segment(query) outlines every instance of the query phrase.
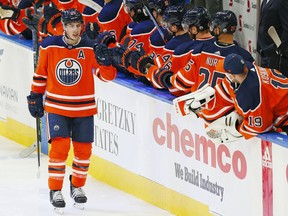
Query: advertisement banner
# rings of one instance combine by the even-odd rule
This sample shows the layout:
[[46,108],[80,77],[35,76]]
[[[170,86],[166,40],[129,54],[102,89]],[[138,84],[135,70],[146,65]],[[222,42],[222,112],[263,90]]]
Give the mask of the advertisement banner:
[[206,137],[203,121],[191,116],[180,116],[176,114],[173,105],[122,86],[114,82],[106,83],[101,82],[96,79],[96,90],[98,114],[95,120],[95,142],[93,148],[93,154],[110,161],[126,169],[201,202],[208,205],[211,213],[217,215],[262,215],[262,187],[260,183],[262,179],[261,140],[257,137],[247,141],[243,139],[227,144],[215,144]]
[[27,125],[34,127],[35,123],[31,117],[28,111],[27,106],[26,97],[29,93],[34,69],[33,68],[33,56],[31,50],[29,49],[10,42],[4,39],[0,38],[0,80],[0,113],[1,119],[5,121],[7,118],[11,118]]

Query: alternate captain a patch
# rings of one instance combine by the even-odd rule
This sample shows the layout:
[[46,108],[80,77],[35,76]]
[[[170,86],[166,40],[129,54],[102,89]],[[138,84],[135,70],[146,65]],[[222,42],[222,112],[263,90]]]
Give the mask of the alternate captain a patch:
[[78,83],[81,78],[83,72],[80,64],[77,60],[68,58],[66,58],[59,62],[56,67],[56,75],[57,81],[66,86],[72,86]]

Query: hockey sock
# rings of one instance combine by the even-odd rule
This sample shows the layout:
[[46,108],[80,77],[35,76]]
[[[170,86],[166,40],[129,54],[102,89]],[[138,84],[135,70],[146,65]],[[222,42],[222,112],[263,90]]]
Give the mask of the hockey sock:
[[78,142],[73,141],[74,153],[74,157],[72,167],[72,177],[71,182],[73,186],[78,187],[83,187],[85,184],[87,178],[89,166],[90,164],[90,158],[92,151],[92,143],[88,143]]
[[70,138],[65,138],[59,137],[57,138],[53,138],[51,142],[51,149],[49,154],[48,173],[49,173],[48,184],[50,190],[61,190],[63,185],[63,182],[65,174],[66,161],[70,147]]

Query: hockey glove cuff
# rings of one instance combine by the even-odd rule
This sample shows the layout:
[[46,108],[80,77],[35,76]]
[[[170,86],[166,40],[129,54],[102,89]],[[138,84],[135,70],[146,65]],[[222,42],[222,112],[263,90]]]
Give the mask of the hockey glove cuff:
[[161,68],[155,75],[154,77],[156,82],[157,82],[157,84],[163,88],[167,88],[167,89],[171,87],[172,85],[170,79],[173,74],[173,72],[168,70],[164,68]]

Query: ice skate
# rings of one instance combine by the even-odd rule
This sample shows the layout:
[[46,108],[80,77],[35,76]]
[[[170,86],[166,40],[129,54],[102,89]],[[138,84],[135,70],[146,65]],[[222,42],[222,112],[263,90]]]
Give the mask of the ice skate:
[[[72,185],[72,182],[70,185],[70,195],[74,202],[73,206],[79,209],[84,210],[85,204],[87,201],[87,196],[86,198],[85,193],[81,187],[77,188],[76,187]],[[70,180],[71,182],[71,178],[70,176]]]
[[50,201],[51,203],[54,207],[54,213],[62,215],[64,213],[64,209],[66,204],[63,197],[61,190],[51,190],[50,193]]

